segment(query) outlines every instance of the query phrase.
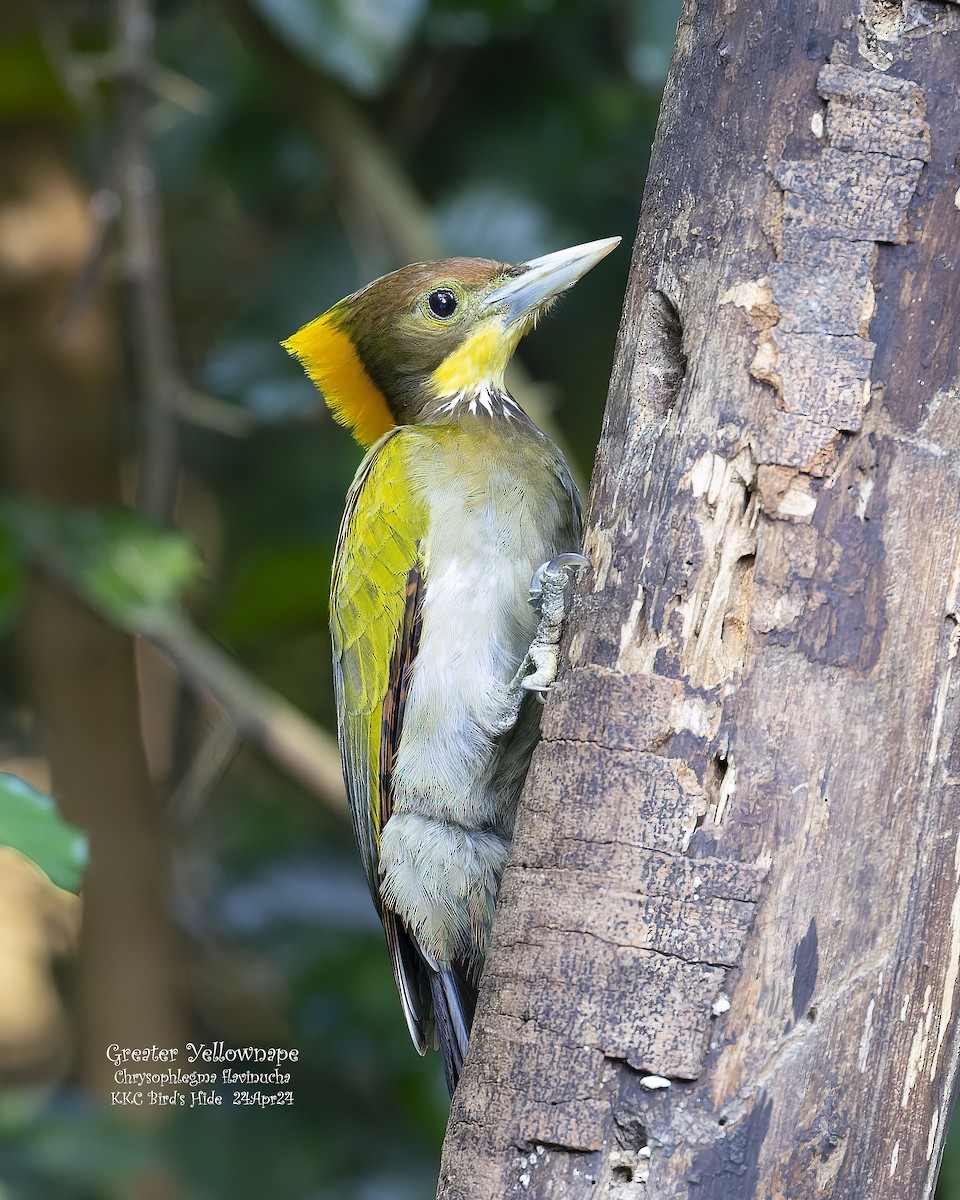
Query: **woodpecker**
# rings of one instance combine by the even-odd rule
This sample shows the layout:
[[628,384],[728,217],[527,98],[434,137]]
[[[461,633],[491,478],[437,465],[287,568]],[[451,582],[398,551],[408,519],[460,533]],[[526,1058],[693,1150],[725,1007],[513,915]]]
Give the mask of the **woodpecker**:
[[477,258],[455,258],[403,267],[343,299],[283,343],[315,383],[334,415],[367,450],[347,497],[333,566],[330,611],[339,740],[346,789],[369,888],[384,927],[393,973],[411,1038],[419,1054],[438,1042],[451,1094],[462,1067],[500,881],[510,845],[516,806],[539,731],[542,694],[554,680],[569,572],[579,564],[582,505],[565,457],[508,392],[503,375],[518,343],[550,305],[621,241],[608,237],[513,266]]

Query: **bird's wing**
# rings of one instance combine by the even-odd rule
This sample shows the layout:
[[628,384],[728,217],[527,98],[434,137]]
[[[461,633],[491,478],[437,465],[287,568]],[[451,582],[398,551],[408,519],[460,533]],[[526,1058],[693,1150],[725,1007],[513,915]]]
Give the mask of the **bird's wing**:
[[396,982],[412,1040],[422,1054],[431,1034],[430,993],[425,965],[405,929],[379,899],[379,835],[391,813],[391,772],[402,728],[404,708],[419,640],[425,574],[419,550],[428,524],[426,507],[405,484],[407,447],[404,432],[397,428],[376,443],[361,466],[348,496],[335,554],[331,593],[331,626],[340,747],[349,802],[368,885],[383,922]]
[[579,544],[582,536],[584,509],[582,497],[578,486],[574,479],[566,460],[558,452],[554,467],[555,473],[569,500],[574,520],[576,542]]

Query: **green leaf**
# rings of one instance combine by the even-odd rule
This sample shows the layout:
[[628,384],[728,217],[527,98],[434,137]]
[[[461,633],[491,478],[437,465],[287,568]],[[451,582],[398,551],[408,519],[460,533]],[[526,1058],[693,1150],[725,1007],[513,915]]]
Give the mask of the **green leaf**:
[[0,522],[0,635],[4,632],[12,622],[19,607],[22,593],[23,581],[22,561],[17,541],[12,531],[4,524]]
[[83,833],[62,819],[52,798],[38,791],[18,776],[0,771],[0,845],[11,847],[32,861],[44,871],[54,884],[67,890],[77,891],[87,860],[87,839]]
[[299,56],[339,79],[354,91],[368,96],[380,90],[412,39],[425,7],[425,0],[254,0],[254,7]]

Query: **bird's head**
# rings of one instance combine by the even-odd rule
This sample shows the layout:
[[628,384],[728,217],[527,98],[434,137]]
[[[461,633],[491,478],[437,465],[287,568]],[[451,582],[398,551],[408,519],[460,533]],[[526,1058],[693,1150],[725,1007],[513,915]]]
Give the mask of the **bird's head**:
[[485,388],[503,390],[504,371],[521,337],[559,296],[609,253],[621,240],[615,237],[581,245],[512,266],[484,259],[456,258],[408,266],[378,279],[344,299],[282,343],[298,359],[322,393],[337,420],[349,427],[359,442],[367,448],[394,425],[414,424],[436,413],[445,400],[461,395],[468,398]]

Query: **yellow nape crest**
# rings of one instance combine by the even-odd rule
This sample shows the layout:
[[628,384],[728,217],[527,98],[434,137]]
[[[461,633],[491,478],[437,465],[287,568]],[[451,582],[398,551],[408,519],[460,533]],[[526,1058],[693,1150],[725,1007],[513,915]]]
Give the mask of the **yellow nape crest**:
[[366,371],[350,336],[335,324],[332,314],[328,313],[307,324],[282,344],[285,350],[299,360],[310,378],[321,392],[335,419],[348,428],[364,448],[368,448],[396,424],[385,397]]
[[524,331],[523,325],[505,329],[501,319],[495,316],[486,320],[443,360],[432,374],[431,383],[437,397],[452,396],[460,392],[472,392],[485,385],[503,388],[505,370]]

